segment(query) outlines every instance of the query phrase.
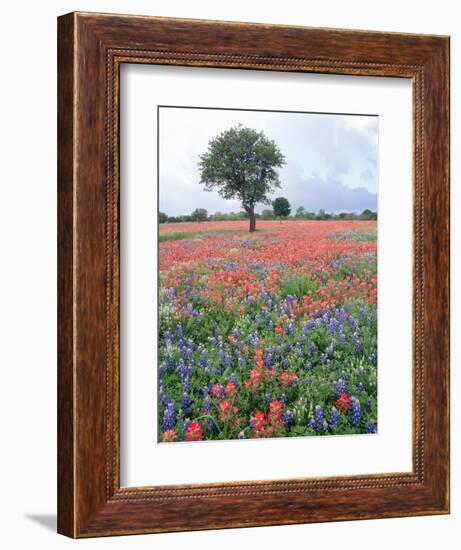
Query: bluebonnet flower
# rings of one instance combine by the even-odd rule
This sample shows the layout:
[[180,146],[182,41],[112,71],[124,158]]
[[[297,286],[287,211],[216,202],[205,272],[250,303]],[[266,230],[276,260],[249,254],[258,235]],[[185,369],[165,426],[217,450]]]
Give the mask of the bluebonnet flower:
[[340,324],[336,318],[331,318],[329,324],[329,331],[331,336],[332,336],[338,331]]
[[307,371],[311,371],[312,370],[312,366],[311,362],[308,361],[306,364],[306,369]]
[[172,344],[174,341],[174,336],[171,330],[168,330],[166,334],[166,341],[168,344]]
[[371,398],[368,397],[365,404],[366,409],[369,411],[371,410]]
[[288,401],[288,399],[285,393],[284,392],[281,396],[280,401],[284,404],[286,404]]
[[185,344],[187,345],[181,347],[181,352],[183,356],[186,360],[190,359],[193,353],[193,347],[189,345]]
[[340,378],[338,381],[333,383],[333,386],[335,390],[337,396],[339,396],[345,393],[347,393],[347,387],[345,382],[344,379]]
[[182,397],[181,402],[181,408],[184,415],[185,417],[188,413],[190,408],[191,403],[189,394],[185,392]]
[[295,420],[295,419],[294,415],[292,411],[287,410],[282,414],[281,419],[285,426],[289,426],[293,424]]
[[179,368],[178,366],[179,373],[182,379],[189,377],[192,375],[192,369],[190,366],[186,365],[182,357],[179,361]]
[[377,363],[377,350],[375,346],[371,351],[367,360],[371,365],[376,365]]
[[162,404],[164,408],[167,408],[172,402],[171,398],[166,395],[162,395],[162,391],[160,395]]
[[335,317],[339,323],[343,323],[345,318],[345,313],[344,309],[337,309],[335,313]]
[[238,437],[238,439],[246,439],[246,435],[245,435],[244,431],[240,431],[242,432],[239,432]]
[[330,361],[333,357],[334,353],[334,341],[331,341],[326,350],[326,356]]
[[358,320],[352,317],[349,317],[348,320],[350,326],[353,331],[357,331],[359,327],[359,325]]
[[311,358],[313,358],[317,350],[317,347],[314,342],[311,342],[310,346],[309,351]]
[[355,397],[353,395],[350,399],[351,422],[351,424],[355,427],[356,427],[360,426],[362,413],[361,415],[361,408],[359,400]]
[[230,382],[235,385],[234,386],[238,387],[238,382],[237,377],[235,373],[232,373],[230,377]]
[[199,365],[198,363],[199,368],[204,369],[207,363],[207,352],[204,350],[202,350],[200,354]]
[[313,429],[318,432],[319,432],[323,431],[325,427],[324,420],[324,415],[322,407],[320,405],[316,405],[314,409],[314,413],[312,418],[310,419],[309,423],[309,427]]
[[313,327],[313,323],[314,324],[312,320],[309,321],[304,323],[302,327],[302,336],[306,337]]
[[184,393],[185,392],[189,392],[190,388],[190,381],[189,377],[185,377],[187,378],[183,378],[182,384]]
[[354,349],[357,355],[361,353],[361,344],[359,336],[357,332],[355,332],[352,337]]
[[231,333],[233,338],[238,341],[239,339],[240,341],[240,335],[239,331],[235,328],[234,328]]
[[334,428],[337,426],[340,416],[340,414],[338,410],[334,407],[332,407],[329,413],[328,422],[330,428]]
[[174,429],[176,424],[176,417],[174,404],[171,400],[164,410],[163,421],[163,430],[166,431],[172,429]]
[[367,433],[371,434],[375,434],[376,432],[376,425],[371,421],[369,421],[367,425]]
[[232,364],[232,355],[230,354],[226,354],[224,360],[224,365],[226,368],[230,368]]
[[204,398],[203,405],[203,412],[206,413],[210,413],[211,411],[212,406],[212,402],[209,396],[207,396]]
[[357,391],[358,393],[362,393],[364,390],[364,386],[362,382],[360,382],[357,386]]
[[178,339],[182,339],[184,338],[184,334],[182,326],[179,323],[176,328],[177,336],[178,334]]

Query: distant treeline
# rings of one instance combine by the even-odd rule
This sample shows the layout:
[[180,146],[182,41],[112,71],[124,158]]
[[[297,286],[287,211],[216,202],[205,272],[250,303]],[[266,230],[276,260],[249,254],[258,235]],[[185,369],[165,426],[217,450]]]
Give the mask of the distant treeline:
[[[247,213],[243,211],[236,212],[224,213],[218,211],[213,214],[209,214],[207,210],[202,208],[198,208],[189,215],[173,216],[169,216],[163,212],[159,212],[159,223],[203,222],[204,221],[232,221],[249,219]],[[365,209],[359,214],[355,212],[342,212],[335,214],[326,212],[324,209],[320,209],[318,213],[306,211],[302,206],[296,209],[295,214],[283,217],[283,219],[300,220],[377,220],[377,212],[369,209]],[[275,214],[273,209],[266,209],[259,213],[255,214],[257,219],[268,220],[278,220],[280,217]]]

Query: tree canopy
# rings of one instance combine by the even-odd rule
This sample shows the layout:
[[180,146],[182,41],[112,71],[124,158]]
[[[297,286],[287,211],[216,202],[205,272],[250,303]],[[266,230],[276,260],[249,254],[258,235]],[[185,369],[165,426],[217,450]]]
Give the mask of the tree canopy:
[[205,185],[207,192],[218,188],[219,195],[226,199],[238,199],[250,220],[250,231],[254,231],[256,227],[255,205],[259,203],[270,204],[269,194],[281,187],[277,169],[285,164],[285,158],[276,143],[266,137],[264,133],[244,126],[238,125],[223,132],[210,141],[206,152],[200,156],[199,167],[201,175],[200,183]]
[[206,209],[202,208],[197,208],[192,212],[191,217],[192,221],[199,221],[197,222],[206,221],[208,218],[208,213]]
[[288,217],[291,211],[291,207],[289,202],[287,198],[283,197],[278,197],[272,202],[273,210],[275,215],[280,218],[280,223],[282,218],[283,217]]

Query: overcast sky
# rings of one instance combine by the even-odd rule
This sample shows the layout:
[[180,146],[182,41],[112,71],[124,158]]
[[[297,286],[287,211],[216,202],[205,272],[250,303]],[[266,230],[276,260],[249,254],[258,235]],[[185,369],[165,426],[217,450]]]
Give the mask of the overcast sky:
[[[209,213],[237,211],[241,209],[240,202],[222,199],[217,191],[207,192],[201,184],[198,167],[199,155],[207,150],[209,141],[218,134],[240,123],[251,128],[264,132],[267,137],[275,141],[285,156],[286,164],[279,171],[282,189],[276,189],[271,198],[282,196],[289,198],[293,213],[300,206],[315,212],[322,208],[329,212],[377,210],[378,117],[370,116],[246,111],[236,110],[198,109],[161,107],[159,113],[159,210],[172,216],[191,213],[195,208],[206,208]],[[259,213],[267,205],[258,205],[256,209]]]

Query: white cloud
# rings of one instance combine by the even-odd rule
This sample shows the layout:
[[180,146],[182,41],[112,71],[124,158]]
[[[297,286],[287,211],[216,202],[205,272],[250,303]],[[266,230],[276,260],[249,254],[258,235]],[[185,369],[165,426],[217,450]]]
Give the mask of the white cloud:
[[[279,171],[283,188],[277,191],[277,195],[287,196],[294,207],[302,204],[308,210],[313,209],[313,205],[322,204],[324,209],[336,211],[366,208],[376,208],[377,178],[377,153],[378,117],[254,111],[178,108],[160,108],[159,121],[159,159],[160,209],[171,215],[187,214],[197,207],[205,207],[209,212],[239,210],[239,202],[223,200],[216,192],[205,192],[199,182],[200,178],[198,167],[199,154],[205,152],[211,139],[221,132],[240,123],[263,132],[277,143],[285,156],[287,164]],[[342,190],[337,196],[331,194],[332,182]],[[357,204],[354,209],[354,196]],[[357,189],[356,193],[347,193]]]

